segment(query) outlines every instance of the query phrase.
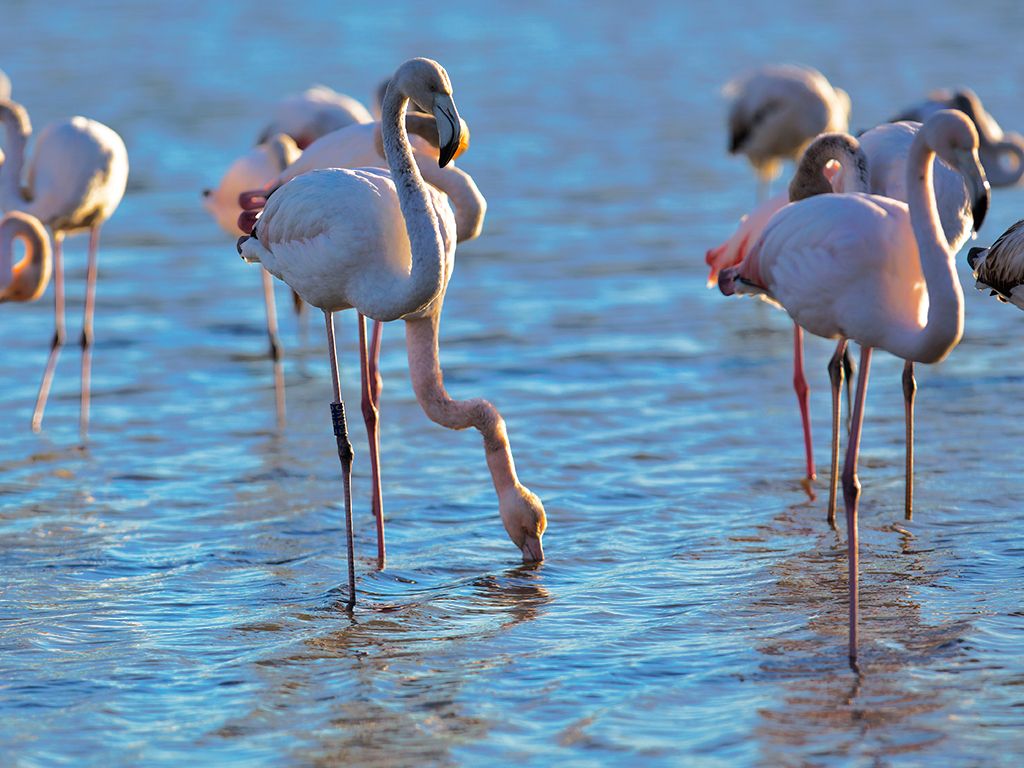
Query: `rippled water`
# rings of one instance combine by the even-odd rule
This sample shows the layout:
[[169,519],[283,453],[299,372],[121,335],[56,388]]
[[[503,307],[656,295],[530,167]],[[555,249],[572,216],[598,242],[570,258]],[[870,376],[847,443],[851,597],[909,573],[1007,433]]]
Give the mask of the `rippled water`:
[[[75,111],[103,120],[124,134],[133,162],[128,196],[103,233],[91,441],[77,448],[77,348],[67,348],[41,437],[28,432],[31,405],[52,329],[50,303],[0,306],[0,753],[4,764],[226,764],[1015,765],[1024,751],[1024,627],[1020,392],[1024,386],[1024,316],[975,292],[959,258],[967,292],[967,335],[946,364],[919,369],[918,509],[912,522],[902,520],[902,402],[897,361],[879,354],[873,373],[862,456],[862,675],[855,677],[845,663],[845,536],[826,527],[823,488],[813,503],[801,492],[802,446],[790,382],[791,327],[781,313],[704,290],[703,249],[723,239],[755,197],[752,174],[726,153],[719,85],[745,67],[777,59],[814,63],[853,96],[855,127],[868,127],[938,85],[972,84],[1004,125],[1024,129],[1018,35],[1024,15],[1018,3],[920,3],[920,13],[868,1],[844,10],[793,0],[764,11],[725,3],[698,13],[672,4],[587,4],[411,5],[223,3],[5,3],[3,66],[37,126]],[[390,563],[377,573],[362,436],[355,442],[359,606],[351,617],[341,609],[344,563],[338,469],[329,423],[330,382],[320,323],[313,316],[305,342],[281,287],[289,424],[276,432],[258,277],[200,208],[198,195],[256,135],[264,108],[277,97],[320,80],[363,99],[407,55],[432,55],[446,65],[475,143],[463,162],[491,203],[484,236],[460,249],[442,320],[442,360],[453,395],[489,397],[506,415],[522,479],[544,497],[550,517],[544,565],[523,567],[501,527],[477,436],[437,428],[421,414],[408,383],[401,328],[389,325],[384,336],[383,457]],[[826,468],[828,342],[808,342],[819,470]],[[1024,190],[997,190],[981,240],[989,241],[1024,213]],[[71,338],[80,317],[85,245],[79,237],[68,243]],[[358,413],[354,321],[340,317],[344,392]]]

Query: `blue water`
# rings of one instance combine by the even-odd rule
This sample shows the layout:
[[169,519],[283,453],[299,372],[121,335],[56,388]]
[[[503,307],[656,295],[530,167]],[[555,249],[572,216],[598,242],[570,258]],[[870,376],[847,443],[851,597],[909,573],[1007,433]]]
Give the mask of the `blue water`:
[[[968,322],[963,343],[943,365],[919,367],[917,514],[903,521],[903,424],[899,361],[876,356],[862,451],[862,675],[847,668],[845,534],[826,527],[824,479],[813,502],[801,491],[802,441],[790,383],[791,326],[783,314],[704,289],[703,250],[725,238],[756,195],[750,169],[727,154],[720,84],[747,67],[779,59],[813,64],[852,95],[854,128],[870,127],[937,86],[971,84],[1004,127],[1024,129],[1018,42],[1024,11],[1016,2],[825,5],[797,0],[681,9],[674,3],[456,4],[182,3],[5,3],[3,66],[36,125],[79,112],[116,127],[128,146],[133,170],[124,203],[102,233],[91,440],[82,450],[77,439],[78,349],[65,350],[42,436],[27,429],[52,329],[51,302],[0,306],[0,763],[7,765],[618,765],[1017,765],[1024,751],[1024,627],[1020,393],[1024,387],[1024,316],[975,292],[961,256]],[[505,414],[521,478],[544,498],[550,520],[543,565],[523,566],[501,527],[477,435],[444,431],[421,414],[408,382],[401,327],[384,331],[382,445],[390,565],[378,573],[362,436],[355,431],[358,609],[347,616],[339,473],[329,422],[330,376],[318,318],[303,332],[280,285],[289,422],[277,431],[258,277],[201,208],[199,195],[257,135],[268,104],[319,81],[363,99],[408,55],[431,55],[446,66],[474,144],[459,164],[475,176],[490,205],[483,237],[460,248],[442,319],[441,357],[454,396],[487,396]],[[829,342],[811,339],[807,351],[819,471],[826,471]],[[979,242],[989,242],[1024,213],[1024,190],[997,190]],[[77,338],[84,274],[84,237],[67,243],[70,338]],[[344,393],[358,414],[354,320],[338,318]]]

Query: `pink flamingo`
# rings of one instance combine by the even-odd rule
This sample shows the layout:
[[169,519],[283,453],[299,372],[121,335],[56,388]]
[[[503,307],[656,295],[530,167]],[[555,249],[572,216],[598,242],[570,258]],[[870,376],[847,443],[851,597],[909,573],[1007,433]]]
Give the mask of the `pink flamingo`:
[[[764,293],[783,307],[806,330],[822,337],[840,339],[840,349],[851,338],[861,345],[861,363],[850,438],[843,470],[843,491],[847,522],[849,578],[849,657],[856,666],[858,630],[858,551],[857,516],[860,491],[857,466],[872,348],[882,348],[906,360],[933,363],[943,360],[960,340],[963,329],[963,296],[935,202],[932,165],[936,154],[962,174],[970,190],[975,226],[981,225],[990,197],[978,154],[978,133],[961,111],[942,111],[932,116],[915,137],[907,164],[908,205],[884,196],[861,193],[821,195],[789,205],[774,217],[740,265],[723,270],[718,279],[723,293]],[[833,403],[837,383],[833,378]]]
[[724,93],[731,100],[728,117],[730,154],[743,154],[748,158],[759,179],[759,199],[766,199],[769,183],[780,174],[782,160],[797,160],[808,143],[822,132],[847,131],[850,108],[850,98],[843,89],[834,88],[822,74],[813,68],[793,65],[765,66],[734,79],[725,86]]
[[[299,175],[318,169],[339,168],[380,167],[385,160],[380,122],[351,125],[320,137],[264,188],[242,193],[238,203],[244,207],[237,226],[250,233],[268,197],[277,189]],[[457,242],[461,243],[479,236],[486,211],[486,201],[470,175],[450,164],[439,167],[439,140],[436,120],[432,116],[417,112],[407,112],[405,122],[417,166],[426,183],[445,194],[454,208]],[[379,359],[384,323],[375,320],[362,376],[362,409],[369,447],[371,471],[372,506],[377,526],[378,564],[382,569],[386,563],[386,551],[379,453],[379,404],[383,384],[379,369]],[[469,147],[469,127],[460,117],[460,137],[453,161]],[[365,318],[359,314],[360,344],[366,345]]]
[[264,143],[276,134],[283,133],[294,139],[300,149],[304,149],[321,136],[352,124],[371,122],[373,118],[369,111],[356,99],[318,84],[301,93],[286,97],[271,108],[271,120],[260,133],[257,143]]
[[[349,575],[349,606],[355,602],[350,475],[352,452],[347,433],[334,340],[333,312],[354,307],[358,313],[380,321],[405,320],[410,373],[418,401],[431,420],[452,429],[477,428],[484,437],[485,453],[506,531],[528,562],[544,559],[541,539],[547,524],[542,502],[517,477],[504,421],[495,407],[484,400],[455,401],[446,393],[438,358],[439,315],[454,262],[455,220],[444,196],[425,183],[416,164],[405,127],[404,113],[409,99],[436,119],[440,147],[439,166],[446,166],[459,146],[460,124],[446,71],[435,61],[413,58],[397,69],[385,99],[382,123],[383,142],[389,170],[376,168],[316,170],[297,177],[271,194],[251,236],[239,240],[239,252],[246,261],[259,263],[295,289],[305,301],[324,310],[335,397],[332,410],[345,496]],[[367,372],[365,334],[359,335],[364,387]]]
[[32,419],[32,430],[39,432],[60,349],[65,342],[64,291],[62,245],[65,234],[86,230],[90,231],[85,305],[82,336],[81,399],[80,430],[83,440],[88,432],[93,322],[100,228],[118,207],[126,188],[128,173],[128,158],[124,142],[116,132],[100,123],[80,116],[48,125],[37,138],[34,152],[28,163],[27,184],[22,185],[26,146],[32,131],[27,111],[18,103],[0,101],[0,119],[6,130],[7,158],[0,172],[0,206],[6,211],[20,210],[31,214],[51,229],[53,236],[53,262],[55,309],[55,333]]

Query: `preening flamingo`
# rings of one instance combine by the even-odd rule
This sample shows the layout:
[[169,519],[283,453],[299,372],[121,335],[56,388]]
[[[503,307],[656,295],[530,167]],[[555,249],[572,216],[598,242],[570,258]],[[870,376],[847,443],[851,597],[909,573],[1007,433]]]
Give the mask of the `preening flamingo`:
[[970,249],[967,259],[977,282],[976,287],[980,290],[990,290],[991,294],[1003,302],[1009,302],[1024,310],[1024,290],[1021,289],[1024,284],[1024,219],[1016,223],[1005,232],[989,247],[980,247]]
[[0,206],[6,211],[26,211],[51,229],[53,236],[53,266],[55,309],[55,333],[32,419],[32,430],[39,431],[60,350],[65,340],[64,291],[62,245],[65,235],[85,230],[90,231],[85,304],[82,335],[81,400],[80,431],[84,439],[88,431],[93,322],[100,227],[116,210],[124,194],[128,175],[128,158],[124,142],[116,132],[101,123],[82,117],[75,117],[48,125],[38,136],[32,156],[28,163],[27,184],[22,185],[26,146],[32,131],[27,112],[19,103],[0,101],[0,118],[6,130],[6,161],[0,171]]
[[944,89],[935,91],[923,102],[905,110],[891,121],[911,121],[922,122],[937,111],[944,109],[957,109],[963,112],[972,120],[979,134],[979,154],[989,183],[995,187],[1014,186],[1024,178],[1024,137],[1017,133],[1005,133],[992,116],[985,110],[979,97],[972,90],[964,88],[955,90]]
[[[12,301],[27,302],[36,300],[43,294],[52,274],[52,255],[48,236],[41,222],[33,216],[18,210],[5,215],[0,222],[0,302]],[[14,263],[14,242],[20,238],[25,244],[25,254],[18,262]]]
[[[231,164],[216,188],[203,190],[203,205],[224,231],[236,238],[244,233],[237,227],[241,210],[238,197],[242,192],[267,184],[274,180],[281,171],[293,162],[301,153],[293,139],[285,134],[279,133],[250,150]],[[281,344],[279,339],[276,306],[271,275],[265,270],[261,270],[270,354],[274,365],[275,399],[279,425],[283,423],[285,414],[285,399]],[[296,307],[301,307],[301,301],[296,297]]]
[[[405,127],[404,114],[409,100],[436,119],[441,147],[439,165],[446,166],[459,144],[460,123],[446,71],[435,61],[419,58],[406,61],[395,73],[385,99],[382,123],[383,142],[389,170],[373,168],[319,170],[304,174],[272,193],[251,237],[239,240],[239,252],[245,261],[258,262],[294,288],[305,301],[324,310],[335,397],[332,410],[345,494],[349,576],[349,606],[355,602],[350,473],[352,452],[346,428],[335,349],[333,312],[351,308],[378,321],[405,320],[410,373],[417,399],[430,419],[451,429],[477,428],[484,437],[485,452],[505,529],[527,562],[544,559],[541,539],[547,523],[541,500],[518,481],[503,418],[494,406],[482,399],[455,401],[446,393],[438,357],[439,317],[454,260],[455,221],[445,199],[424,181],[416,165]],[[366,344],[361,342],[361,358],[366,360]]]
[[849,580],[849,656],[854,665],[857,657],[858,585],[857,513],[860,490],[857,466],[872,348],[878,347],[906,360],[930,363],[942,361],[959,342],[963,329],[963,297],[953,262],[953,255],[941,229],[932,184],[935,153],[962,173],[970,190],[975,223],[979,227],[989,203],[988,187],[978,156],[978,135],[970,121],[959,111],[940,111],[931,117],[915,138],[907,165],[908,204],[885,197],[863,193],[820,195],[788,206],[775,215],[741,265],[723,270],[718,281],[724,293],[764,293],[783,306],[793,319],[810,333],[827,338],[852,339],[861,344],[861,363],[850,438],[843,470],[843,493],[847,517]]
[[782,161],[789,159],[796,160],[810,141],[822,132],[847,131],[851,102],[845,91],[833,87],[821,73],[809,67],[789,65],[765,66],[736,78],[728,83],[723,90],[725,96],[731,100],[728,117],[730,154],[743,154],[749,159],[759,179],[759,198],[764,200],[771,181],[780,174]]
[[[244,193],[240,199],[246,209],[239,221],[239,227],[250,233],[267,198],[273,191],[297,176],[317,169],[379,167],[385,162],[380,122],[348,126],[319,138],[263,189]],[[439,156],[437,123],[433,116],[407,111],[405,122],[417,166],[425,181],[446,195],[454,210],[457,238],[459,243],[475,238],[481,231],[486,210],[486,201],[470,175],[450,163],[443,168],[438,165]],[[379,567],[384,567],[386,555],[379,455],[379,409],[382,381],[379,371],[379,357],[384,323],[375,320],[362,379],[362,408],[370,452],[372,503],[377,529]],[[460,119],[459,145],[453,156],[453,162],[469,145],[469,127]],[[358,319],[361,343],[365,345],[365,322],[361,314]]]
[[261,132],[256,142],[262,143],[278,133],[285,133],[295,140],[301,150],[323,135],[352,124],[372,122],[373,117],[361,103],[352,97],[337,92],[325,86],[317,85],[301,93],[284,98],[271,109],[271,119]]

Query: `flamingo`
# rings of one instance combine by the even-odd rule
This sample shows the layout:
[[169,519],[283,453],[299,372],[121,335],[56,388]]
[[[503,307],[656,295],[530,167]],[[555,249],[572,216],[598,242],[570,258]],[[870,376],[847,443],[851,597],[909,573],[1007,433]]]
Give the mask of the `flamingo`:
[[976,287],[980,290],[991,290],[991,295],[1003,302],[1009,302],[1024,310],[1024,290],[1019,290],[1024,283],[1024,220],[1017,222],[1005,232],[989,247],[972,248],[969,252],[967,259],[977,282]]
[[26,146],[32,131],[28,113],[19,103],[0,101],[0,119],[6,130],[7,158],[0,171],[0,206],[6,211],[20,210],[35,216],[52,231],[55,311],[55,332],[32,418],[32,430],[39,432],[60,349],[65,342],[64,293],[62,246],[65,235],[85,230],[90,232],[85,303],[82,336],[80,433],[84,439],[88,431],[93,323],[100,228],[117,208],[126,188],[128,173],[127,150],[120,136],[104,124],[82,117],[74,117],[48,125],[37,138],[34,152],[28,164],[27,185],[21,186]]
[[858,629],[858,555],[857,517],[860,488],[857,466],[872,348],[880,348],[906,360],[930,363],[942,361],[959,342],[963,329],[963,297],[953,262],[953,254],[941,228],[933,188],[933,160],[936,154],[963,174],[971,194],[975,226],[980,226],[989,203],[989,190],[979,158],[977,130],[961,112],[949,110],[933,114],[915,137],[907,164],[908,204],[878,195],[859,193],[821,195],[787,206],[776,215],[740,265],[723,270],[718,279],[723,293],[763,293],[781,305],[802,328],[821,337],[840,339],[840,349],[851,339],[861,344],[860,369],[850,437],[843,470],[843,491],[847,524],[849,579],[849,659],[856,669]]
[[844,90],[833,87],[821,73],[809,67],[789,65],[775,65],[760,68],[730,81],[723,90],[725,96],[731,100],[728,118],[730,136],[729,154],[746,154],[759,179],[759,199],[766,199],[769,183],[780,174],[782,160],[796,160],[809,142],[822,132],[847,131],[850,109],[850,98]]
[[[814,179],[824,160],[835,160],[840,169],[866,166],[868,177],[837,172],[832,182],[840,192],[868,192],[903,201],[907,200],[906,174],[907,160],[914,139],[921,127],[921,123],[906,121],[880,125],[862,134],[858,140],[829,140],[825,146],[816,148],[817,140],[809,146],[805,156],[825,152],[802,170],[806,179]],[[934,167],[935,192],[942,229],[951,249],[957,252],[970,236],[972,226],[971,201],[962,176],[939,157]],[[720,270],[739,263],[767,226],[770,219],[786,202],[785,196],[778,196],[762,204],[743,220],[738,231],[723,245],[708,251],[706,259],[711,268],[709,285],[716,280]],[[905,400],[906,450],[905,518],[911,519],[913,506],[914,424],[914,402],[917,389],[912,360],[905,362],[902,382]],[[810,458],[811,452],[807,406],[806,383],[802,371],[802,333],[796,325],[794,383],[801,406],[801,416],[805,426],[805,447]],[[834,528],[837,492],[838,430],[834,424],[832,439],[832,466],[827,520]],[[846,381],[848,401],[852,367],[848,351],[843,343],[840,369],[836,361],[829,363],[830,378],[838,377],[838,388]],[[812,188],[811,181],[798,182],[795,177],[791,190],[792,199],[803,199]],[[813,472],[813,459],[808,458],[808,466]]]
[[[995,187],[1014,186],[1024,178],[1024,137],[1017,133],[1004,133],[1001,127],[984,108],[979,97],[972,90],[964,88],[955,90],[942,89],[932,92],[927,100],[904,110],[891,122],[908,121],[922,122],[934,112],[944,109],[957,109],[965,113],[973,122],[979,134],[980,147],[979,153],[989,183]],[[1004,165],[1004,159],[1010,160],[1010,166]]]
[[[238,227],[238,218],[241,213],[237,197],[245,190],[268,183],[300,155],[301,151],[291,137],[279,132],[266,141],[254,147],[230,164],[216,188],[203,190],[203,206],[226,233],[237,237],[244,234]],[[274,397],[279,425],[283,424],[285,415],[284,386],[284,368],[281,362],[281,343],[277,328],[277,305],[274,299],[274,285],[269,273],[264,269],[259,273],[263,280],[263,304],[266,310],[267,324],[267,337],[270,342],[270,356],[274,366]],[[303,301],[293,294],[296,311],[300,310]]]
[[[349,608],[355,603],[350,472],[353,451],[347,433],[334,338],[334,312],[350,308],[379,321],[405,320],[410,374],[417,400],[430,419],[453,430],[475,427],[483,435],[486,460],[499,501],[499,511],[507,533],[527,561],[543,560],[542,538],[547,520],[541,500],[518,481],[504,421],[495,407],[483,399],[456,401],[446,392],[438,359],[439,320],[447,283],[454,265],[455,221],[445,198],[425,183],[414,160],[403,117],[409,100],[436,119],[440,146],[439,166],[447,166],[459,144],[460,124],[447,72],[435,61],[416,57],[402,64],[395,73],[385,99],[382,123],[383,142],[389,170],[376,168],[316,170],[299,176],[271,194],[251,237],[239,239],[239,253],[246,262],[258,262],[297,291],[304,300],[324,311],[334,393],[332,414],[344,487],[349,580]],[[367,353],[364,330],[360,335],[361,369],[366,387]]]
[[[41,222],[35,217],[21,211],[14,211],[5,215],[0,222],[0,302],[13,301],[24,302],[35,301],[43,294],[52,274],[52,255],[48,236]],[[19,238],[25,243],[25,256],[16,263],[13,262],[14,241]]]
[[292,137],[302,150],[319,137],[348,125],[371,122],[373,118],[369,111],[356,99],[318,84],[301,93],[284,98],[272,108],[270,121],[261,132],[257,141],[263,143],[277,133],[284,133]]
[[[269,194],[295,177],[313,170],[331,168],[379,167],[385,159],[380,122],[350,125],[319,138],[263,189],[242,193],[240,201],[245,208],[238,225],[250,233]],[[486,210],[486,201],[470,175],[450,163],[442,168],[437,165],[439,137],[435,118],[421,113],[407,112],[405,122],[418,167],[425,181],[445,195],[454,208],[457,243],[475,239],[481,231]],[[377,529],[379,567],[384,568],[386,555],[379,460],[379,409],[382,381],[379,371],[379,357],[384,323],[374,320],[366,370],[362,372],[362,409],[370,452],[372,503]],[[452,161],[464,152],[469,142],[469,128],[460,118],[460,140]],[[365,335],[365,322],[361,315],[358,321],[361,337]]]

